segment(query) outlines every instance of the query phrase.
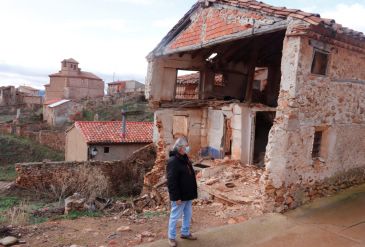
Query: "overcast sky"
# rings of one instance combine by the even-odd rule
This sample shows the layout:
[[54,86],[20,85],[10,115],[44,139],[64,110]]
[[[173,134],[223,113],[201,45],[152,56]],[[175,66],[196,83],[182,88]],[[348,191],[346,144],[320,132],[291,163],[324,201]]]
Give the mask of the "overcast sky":
[[[173,26],[190,8],[196,0],[48,0],[0,0],[0,85],[31,85],[41,89],[48,81],[48,75],[60,70],[60,60],[71,57],[77,60],[83,70],[95,73],[101,77],[107,82],[111,81],[115,72],[115,79],[136,79],[144,82],[147,67],[146,56]],[[300,9],[321,14],[322,17],[333,18],[339,23],[356,30],[365,32],[365,0],[346,1],[342,0],[267,0],[263,2],[274,5]]]

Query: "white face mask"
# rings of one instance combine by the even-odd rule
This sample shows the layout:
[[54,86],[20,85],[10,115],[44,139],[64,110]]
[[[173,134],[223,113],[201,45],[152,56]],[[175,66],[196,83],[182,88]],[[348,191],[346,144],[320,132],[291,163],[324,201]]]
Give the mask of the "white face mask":
[[185,148],[185,152],[187,155],[190,151],[190,146],[186,146]]

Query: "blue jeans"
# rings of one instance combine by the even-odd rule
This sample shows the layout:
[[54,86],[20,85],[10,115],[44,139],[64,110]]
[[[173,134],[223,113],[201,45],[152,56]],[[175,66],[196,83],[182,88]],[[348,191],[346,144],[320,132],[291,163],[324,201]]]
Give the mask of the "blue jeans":
[[184,201],[179,205],[177,205],[175,201],[171,201],[171,209],[169,222],[168,233],[168,238],[171,239],[176,239],[176,230],[177,222],[182,216],[183,214],[183,219],[181,231],[181,235],[187,236],[190,235],[190,226],[192,215],[192,202],[191,200],[189,201]]

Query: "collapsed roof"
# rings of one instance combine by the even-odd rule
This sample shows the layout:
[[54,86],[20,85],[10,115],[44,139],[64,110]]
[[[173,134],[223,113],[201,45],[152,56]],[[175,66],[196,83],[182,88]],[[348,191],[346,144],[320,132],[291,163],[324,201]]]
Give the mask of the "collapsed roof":
[[320,35],[325,37],[354,45],[360,48],[365,48],[365,38],[364,34],[345,27],[337,23],[332,19],[321,18],[319,14],[310,13],[295,9],[288,9],[284,7],[277,7],[253,0],[199,0],[172,29],[162,40],[159,44],[148,56],[149,59],[155,57],[190,50],[195,50],[232,40],[286,29],[291,21],[299,21],[295,28],[291,31],[291,35],[301,35],[316,36]]

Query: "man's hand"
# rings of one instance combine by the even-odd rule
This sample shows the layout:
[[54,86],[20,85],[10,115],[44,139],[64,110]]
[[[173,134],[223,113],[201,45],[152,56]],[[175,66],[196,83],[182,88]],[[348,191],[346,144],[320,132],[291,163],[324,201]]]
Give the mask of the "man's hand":
[[176,201],[177,206],[178,205],[181,205],[183,203],[181,202],[183,201],[180,200]]

